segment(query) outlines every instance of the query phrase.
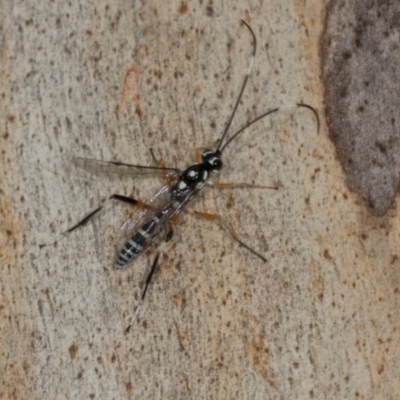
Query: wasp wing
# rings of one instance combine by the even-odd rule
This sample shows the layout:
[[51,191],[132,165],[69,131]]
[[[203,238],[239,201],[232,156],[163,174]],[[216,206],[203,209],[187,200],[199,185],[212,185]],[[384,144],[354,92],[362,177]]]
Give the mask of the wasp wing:
[[83,158],[75,158],[71,161],[75,167],[85,170],[87,172],[97,175],[99,174],[116,175],[120,177],[124,177],[147,176],[169,176],[171,180],[176,180],[180,170],[173,168],[165,168],[153,166],[146,166],[122,163],[123,162],[106,161]]
[[194,190],[190,188],[179,192],[179,206],[172,205],[171,194],[171,189],[176,183],[176,181],[170,185],[165,185],[149,199],[144,204],[141,210],[133,219],[129,219],[121,226],[121,230],[128,232],[138,231],[142,226],[150,221],[155,220],[157,221],[157,228],[153,229],[154,237],[155,239],[159,234],[167,225],[177,215],[193,196]]

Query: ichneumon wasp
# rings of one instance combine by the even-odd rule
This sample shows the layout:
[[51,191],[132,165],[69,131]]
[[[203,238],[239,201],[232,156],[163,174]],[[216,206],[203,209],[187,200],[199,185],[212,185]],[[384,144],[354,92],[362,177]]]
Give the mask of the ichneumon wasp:
[[[124,223],[121,229],[131,235],[119,253],[115,267],[120,268],[131,262],[148,249],[150,245],[162,240],[167,241],[172,237],[172,227],[178,216],[203,188],[206,183],[216,187],[225,188],[245,187],[252,188],[278,188],[241,183],[237,184],[214,182],[208,180],[213,175],[219,174],[223,167],[222,156],[227,146],[245,130],[258,121],[267,116],[285,108],[298,106],[312,110],[316,118],[319,131],[319,118],[315,109],[309,105],[300,103],[289,106],[271,109],[255,118],[229,137],[228,132],[248,81],[256,53],[257,44],[255,35],[248,23],[242,20],[243,24],[247,27],[252,36],[253,42],[253,50],[251,60],[237,99],[227,124],[215,149],[207,149],[197,153],[197,162],[182,170],[166,167],[162,161],[157,161],[151,151],[153,159],[158,166],[146,166],[79,158],[73,160],[74,165],[87,171],[95,173],[104,169],[113,169],[134,176],[138,174],[151,174],[164,176],[167,183],[146,202],[142,202],[130,197],[114,194],[110,198],[131,204],[141,208],[135,218]],[[232,238],[260,259],[266,261],[264,257],[239,239],[231,227],[218,215],[194,211],[196,215],[208,219],[218,221],[230,234]],[[161,252],[157,251],[156,255],[142,291],[141,300],[143,301],[155,270],[156,270]],[[91,218],[101,210],[101,205],[65,232],[63,234],[69,233],[88,222]],[[135,319],[139,311],[140,305],[135,314]]]

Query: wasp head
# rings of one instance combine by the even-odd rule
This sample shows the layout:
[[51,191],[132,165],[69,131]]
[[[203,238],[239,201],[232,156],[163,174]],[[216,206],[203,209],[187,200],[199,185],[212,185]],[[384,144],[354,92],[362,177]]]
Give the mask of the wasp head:
[[219,172],[222,168],[223,167],[223,163],[220,157],[221,157],[221,153],[219,150],[215,151],[211,150],[204,150],[202,154],[202,160],[204,164],[208,169],[214,173],[218,174]]

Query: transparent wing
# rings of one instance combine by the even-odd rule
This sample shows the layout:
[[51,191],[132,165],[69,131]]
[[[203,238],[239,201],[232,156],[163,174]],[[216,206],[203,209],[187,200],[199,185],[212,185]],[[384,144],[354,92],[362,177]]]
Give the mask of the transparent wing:
[[[176,215],[182,210],[191,198],[193,194],[193,189],[187,189],[186,191],[180,192],[179,199],[180,206],[176,208],[171,207],[170,192],[171,188],[168,184],[165,185],[147,201],[143,205],[141,210],[133,219],[129,219],[121,226],[121,230],[128,232],[129,231],[135,231],[151,220],[157,217],[158,221],[158,225],[154,232],[154,236],[158,235],[172,219]],[[171,184],[176,184],[176,181]]]
[[119,162],[107,161],[83,158],[75,158],[71,160],[75,167],[85,170],[87,172],[97,175],[101,174],[114,175],[121,177],[150,176],[163,176],[168,175],[172,180],[176,180],[180,171],[178,169],[136,165]]

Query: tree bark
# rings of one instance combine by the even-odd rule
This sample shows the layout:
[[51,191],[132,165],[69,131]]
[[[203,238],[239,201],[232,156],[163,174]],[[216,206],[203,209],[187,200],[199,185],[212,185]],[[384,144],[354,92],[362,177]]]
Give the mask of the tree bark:
[[[398,238],[400,226],[394,210],[381,219],[370,217],[359,196],[346,189],[345,177],[324,124],[318,49],[326,2],[281,1],[212,3],[198,2],[57,2],[4,0],[0,5],[1,179],[0,322],[0,399],[271,399],[398,398],[399,308]],[[146,200],[166,182],[159,178],[140,179],[86,173],[72,168],[73,156],[151,165],[150,148],[171,167],[184,168],[192,163],[196,148],[215,144],[227,122],[242,83],[252,51],[252,38],[239,20],[244,19],[252,26],[258,41],[258,50],[250,80],[231,129],[232,134],[248,121],[273,107],[302,102],[317,108],[322,125],[318,135],[316,119],[308,110],[292,108],[261,120],[232,142],[224,153],[223,182],[246,182],[264,185],[280,184],[279,190],[206,188],[190,208],[222,215],[242,239],[269,260],[265,263],[238,245],[219,225],[183,212],[174,228],[174,237],[166,246],[137,322],[125,332],[140,302],[141,289],[154,256],[154,250],[120,271],[113,268],[120,241],[119,227],[137,211],[132,207],[102,200],[115,193]],[[59,235],[101,204],[105,207],[87,225],[63,236]],[[41,249],[39,244],[55,242]]]

